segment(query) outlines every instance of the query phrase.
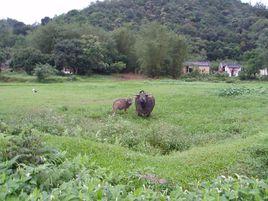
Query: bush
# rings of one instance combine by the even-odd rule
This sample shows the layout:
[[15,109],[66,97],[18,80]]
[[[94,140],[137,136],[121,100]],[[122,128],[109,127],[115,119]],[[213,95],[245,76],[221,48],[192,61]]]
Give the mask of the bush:
[[225,81],[227,83],[233,83],[237,81],[237,79],[233,77],[229,77],[227,73],[223,73],[207,74],[203,74],[198,71],[193,71],[193,72],[186,74],[182,76],[181,75],[181,79],[188,82],[197,81],[207,81],[216,82]]
[[230,87],[232,88],[222,89],[220,90],[219,95],[220,96],[236,96],[241,95],[248,94],[252,93],[252,90],[244,87],[242,88],[234,87]]
[[121,72],[126,68],[126,64],[123,62],[119,61],[119,62],[114,63],[111,65],[112,71],[117,72]]
[[229,177],[221,176],[214,180],[200,183],[198,184],[194,184],[190,191],[180,191],[177,189],[171,192],[171,196],[172,200],[266,200],[268,195],[267,193],[268,185],[267,180],[263,180],[253,179],[243,176],[236,175],[235,177]]
[[37,80],[39,81],[43,81],[49,77],[55,74],[56,74],[57,70],[52,66],[48,64],[37,64],[33,74],[36,76],[37,76]]
[[52,164],[48,162],[37,166],[32,166],[24,165],[14,171],[10,171],[10,165],[15,162],[11,160],[0,163],[1,176],[0,200],[7,200],[13,196],[22,200],[102,200],[173,200],[267,200],[267,195],[268,181],[255,179],[237,175],[234,177],[229,177],[221,176],[216,179],[210,181],[198,182],[191,184],[189,188],[185,190],[177,183],[158,178],[156,175],[142,171],[142,173],[135,173],[129,172],[118,174],[111,173],[109,170],[97,166],[91,162],[89,156],[78,156],[71,160],[66,159],[65,161],[59,164]]
[[[22,129],[17,131],[17,135],[13,135],[9,137],[7,144],[0,154],[0,159],[8,161],[11,160],[15,163],[9,168],[17,168],[20,164],[29,165],[34,165],[43,164],[48,161],[53,163],[57,163],[61,161],[62,156],[60,156],[56,150],[46,146],[42,141],[39,134],[37,130],[31,129]],[[1,123],[1,130],[3,130],[3,126],[7,127]]]
[[268,75],[264,76],[261,76],[260,79],[262,81],[268,81]]
[[43,64],[48,63],[52,64],[53,62],[53,58],[49,55],[44,54],[40,51],[36,49],[32,48],[26,48],[24,49],[19,49],[15,51],[12,57],[11,64],[12,67],[16,69],[17,68],[21,68],[29,74],[31,74],[36,65],[39,63]]
[[72,76],[68,76],[67,80],[70,81],[77,81],[79,79],[74,75],[70,75]]

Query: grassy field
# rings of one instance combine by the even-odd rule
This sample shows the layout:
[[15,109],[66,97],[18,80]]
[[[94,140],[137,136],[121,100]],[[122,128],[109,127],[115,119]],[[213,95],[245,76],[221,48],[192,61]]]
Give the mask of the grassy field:
[[[0,83],[0,94],[1,144],[6,145],[9,134],[14,135],[29,128],[42,135],[43,141],[48,145],[67,152],[67,156],[70,160],[80,155],[89,155],[88,167],[93,163],[118,175],[130,172],[145,172],[152,173],[186,187],[192,182],[213,179],[220,175],[233,175],[237,173],[262,178],[267,176],[267,166],[268,122],[268,83],[262,82],[244,82],[236,84],[196,82],[187,82],[172,80],[140,80],[124,81],[109,77],[96,77],[81,81],[45,84],[31,83]],[[153,94],[156,99],[156,106],[151,117],[146,119],[138,117],[133,105],[127,113],[121,112],[115,116],[111,116],[111,107],[114,99],[124,97],[132,97],[142,89]],[[232,87],[251,90],[251,93],[234,96],[219,96],[221,90]],[[32,94],[32,88],[38,89],[38,93]]]

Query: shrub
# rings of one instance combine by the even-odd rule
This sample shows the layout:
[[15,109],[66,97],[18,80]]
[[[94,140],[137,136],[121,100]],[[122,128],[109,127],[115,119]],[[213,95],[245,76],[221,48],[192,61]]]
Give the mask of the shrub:
[[74,75],[72,75],[68,77],[67,80],[70,81],[77,81],[79,79]]
[[224,81],[228,83],[233,83],[237,81],[237,79],[232,77],[229,77],[228,74],[224,73],[207,74],[203,74],[198,71],[193,71],[193,72],[186,74],[182,76],[181,75],[181,79],[188,82],[197,81],[208,81],[215,82]]
[[198,184],[194,184],[190,191],[184,191],[176,189],[171,193],[171,197],[175,200],[234,200],[266,200],[268,197],[267,193],[268,185],[267,180],[262,180],[254,179],[243,176],[236,175],[235,177],[229,177],[221,176],[214,180],[200,183]]
[[[0,163],[1,177],[0,199],[5,200],[14,196],[22,200],[68,200],[72,199],[79,200],[164,200],[267,200],[267,195],[268,181],[255,179],[237,175],[234,177],[229,177],[221,176],[216,179],[210,181],[198,182],[191,184],[188,189],[183,189],[180,184],[161,179],[155,175],[150,173],[137,173],[127,172],[119,174],[112,173],[108,170],[90,163],[90,158],[87,156],[78,156],[74,159],[70,160],[67,159],[60,164],[55,164],[47,163],[36,166],[22,166],[14,171],[10,171],[10,165],[14,162],[11,160]],[[161,180],[166,183],[157,182]]]
[[112,70],[112,71],[117,72],[121,72],[126,68],[126,64],[125,63],[120,61],[120,62],[113,63],[111,66]]
[[57,70],[55,68],[48,64],[37,64],[33,74],[36,76],[38,81],[43,81],[49,77],[55,74],[56,74]]
[[252,90],[244,87],[240,88],[236,87],[230,87],[232,88],[222,89],[220,90],[219,95],[220,96],[236,96],[241,95],[248,94],[252,93]]
[[[13,168],[16,167],[21,164],[25,164],[27,165],[32,164],[36,165],[38,164],[42,164],[48,161],[53,162],[51,161],[56,162],[56,163],[60,161],[59,159],[63,157],[57,153],[57,151],[51,148],[45,146],[40,137],[37,131],[32,129],[27,129],[23,130],[20,130],[18,135],[10,137],[6,147],[0,154],[0,158],[2,158],[5,160],[13,160],[14,164]],[[56,158],[55,156],[57,156],[57,160]]]
[[11,64],[12,67],[16,69],[17,68],[21,68],[29,74],[31,74],[36,65],[36,64],[40,63],[44,64],[45,63],[53,63],[52,60],[53,60],[51,56],[42,53],[38,50],[33,48],[27,48],[25,49],[19,49],[15,51],[12,57]]

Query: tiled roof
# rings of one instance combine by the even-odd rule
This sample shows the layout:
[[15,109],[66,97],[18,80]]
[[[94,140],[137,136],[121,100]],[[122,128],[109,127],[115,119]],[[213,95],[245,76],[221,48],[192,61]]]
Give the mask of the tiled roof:
[[241,65],[236,63],[221,63],[222,66],[225,66],[231,68],[241,68]]
[[200,66],[210,66],[210,62],[206,61],[201,62],[199,61],[195,62],[197,61],[194,62],[190,61],[188,61],[184,63],[185,65]]

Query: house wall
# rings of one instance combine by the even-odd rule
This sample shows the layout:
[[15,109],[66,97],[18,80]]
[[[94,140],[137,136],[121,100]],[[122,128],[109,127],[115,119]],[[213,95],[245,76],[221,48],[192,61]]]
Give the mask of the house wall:
[[[226,66],[225,71],[228,73],[229,77],[235,76],[233,77],[237,77],[238,76],[240,71],[241,71],[241,68],[232,68],[227,67]],[[232,74],[232,69],[233,71],[233,76]]]
[[210,69],[207,65],[207,67],[205,67],[201,66],[203,67],[198,67],[198,70],[201,72],[199,73],[208,74],[210,73]]
[[264,68],[266,69],[261,69],[260,71],[260,75],[263,76],[267,76],[268,74],[268,68]]
[[[205,74],[209,74],[210,72],[210,67],[208,66],[189,66],[189,68],[192,68],[195,72],[197,70],[201,73]],[[187,74],[188,72],[187,71],[187,67],[184,67],[182,70],[183,75],[184,74]]]

